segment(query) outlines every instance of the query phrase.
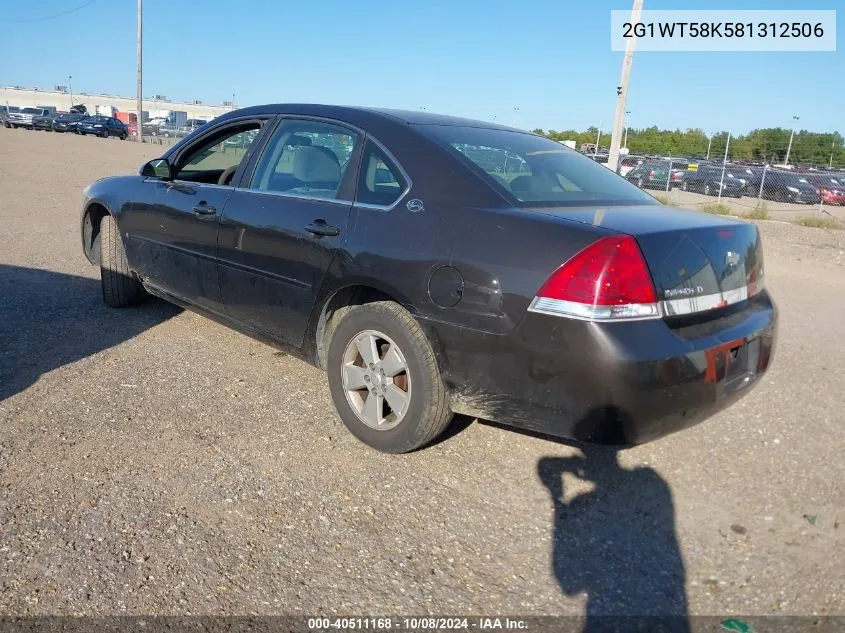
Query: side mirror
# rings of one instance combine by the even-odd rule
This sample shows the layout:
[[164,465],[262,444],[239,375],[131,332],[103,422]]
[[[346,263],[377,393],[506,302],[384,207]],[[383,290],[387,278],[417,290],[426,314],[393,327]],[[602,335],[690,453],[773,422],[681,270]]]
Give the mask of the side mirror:
[[157,178],[163,180],[172,180],[172,175],[171,166],[168,160],[163,158],[151,160],[142,166],[140,173],[143,177]]

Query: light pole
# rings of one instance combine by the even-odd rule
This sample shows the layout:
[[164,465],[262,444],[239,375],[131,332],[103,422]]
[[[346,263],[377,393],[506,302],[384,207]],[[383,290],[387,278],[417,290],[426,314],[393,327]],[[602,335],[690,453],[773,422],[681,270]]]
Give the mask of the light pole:
[[[795,131],[794,124],[791,133],[786,155],[783,165],[785,166],[789,164],[789,159]],[[796,121],[800,120],[798,116],[791,117]]]
[[73,105],[73,96],[71,80],[72,80],[72,76],[68,74],[68,86],[70,97],[70,106],[72,109]]
[[142,44],[143,40],[142,29],[143,0],[138,0],[137,3],[137,67],[137,84],[136,107],[136,138],[138,142],[142,142],[143,138],[143,131],[142,127],[143,121],[142,73]]
[[[622,130],[624,114],[626,109],[629,79],[637,37],[632,37],[627,40],[625,53],[623,59],[619,85],[617,87],[616,94],[617,98],[607,166],[610,170],[615,172],[618,166],[620,143],[622,136]],[[643,0],[633,0],[630,24],[639,24],[643,4]]]
[[594,159],[597,155],[597,154],[600,142],[601,134],[601,128],[603,124],[603,120],[601,120],[599,125],[597,133],[597,137],[596,142],[594,149]]
[[713,134],[709,135],[708,143],[708,147],[707,151],[706,160],[710,160],[710,154],[712,142],[712,140]]
[[628,115],[630,115],[631,111],[626,109],[625,114],[625,130],[624,145],[623,145],[627,150],[628,144]]

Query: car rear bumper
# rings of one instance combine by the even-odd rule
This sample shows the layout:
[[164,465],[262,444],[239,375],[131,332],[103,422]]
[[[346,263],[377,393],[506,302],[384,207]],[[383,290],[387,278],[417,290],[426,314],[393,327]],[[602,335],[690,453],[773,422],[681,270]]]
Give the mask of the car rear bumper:
[[720,318],[706,323],[670,327],[664,320],[604,324],[573,320],[529,312],[515,332],[507,336],[489,335],[430,323],[444,379],[452,395],[453,410],[460,413],[562,437],[600,443],[632,445],[647,442],[702,422],[746,395],[767,371],[775,350],[777,316],[775,307],[765,292]]

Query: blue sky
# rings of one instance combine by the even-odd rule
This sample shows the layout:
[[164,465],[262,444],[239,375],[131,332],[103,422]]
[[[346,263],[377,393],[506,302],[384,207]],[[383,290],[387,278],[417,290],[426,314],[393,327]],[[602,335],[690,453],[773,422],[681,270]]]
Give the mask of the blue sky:
[[[234,98],[239,105],[267,102],[315,102],[370,105],[426,110],[543,129],[585,128],[603,121],[605,130],[610,128],[623,53],[610,51],[610,9],[630,9],[632,0],[243,0],[145,0],[144,94],[211,103]],[[797,114],[802,128],[814,131],[845,130],[845,49],[832,53],[691,53],[637,52],[634,61],[628,105],[631,127],[700,127],[709,132],[725,128],[740,133],[756,127],[789,126]],[[135,0],[102,0],[60,18],[37,22],[6,22],[48,16],[79,6],[84,0],[43,0],[37,3],[8,2],[0,19],[0,84],[51,88],[73,74],[74,91],[135,94]],[[840,9],[839,28],[845,8],[841,0],[816,0],[807,8],[801,0],[645,0],[645,9]]]

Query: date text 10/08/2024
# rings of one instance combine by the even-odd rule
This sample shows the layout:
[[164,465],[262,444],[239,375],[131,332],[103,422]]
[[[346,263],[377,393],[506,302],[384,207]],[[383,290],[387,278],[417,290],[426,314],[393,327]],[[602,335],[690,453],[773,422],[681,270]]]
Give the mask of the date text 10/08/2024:
[[369,629],[382,630],[434,631],[439,630],[525,630],[529,627],[525,620],[513,619],[505,617],[446,618],[424,617],[371,617],[327,618],[308,618],[308,628],[313,631],[330,630],[365,630]]

